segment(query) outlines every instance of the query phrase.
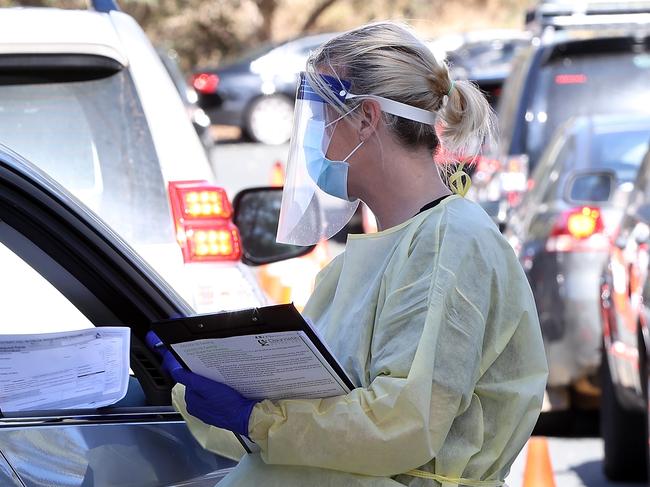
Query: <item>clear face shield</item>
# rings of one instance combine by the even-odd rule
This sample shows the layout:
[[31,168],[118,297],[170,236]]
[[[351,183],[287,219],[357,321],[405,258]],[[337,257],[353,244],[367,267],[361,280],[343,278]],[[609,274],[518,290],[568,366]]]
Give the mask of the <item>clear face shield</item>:
[[[338,121],[342,118],[310,85],[302,72],[296,98],[293,127],[293,134],[291,139],[277,237],[277,242],[306,246],[316,244],[322,239],[328,239],[340,231],[352,217],[359,203],[358,199],[350,201],[347,195],[347,161],[332,161],[326,158],[332,134]],[[323,80],[332,88],[332,94],[342,101],[346,98],[349,83],[327,76],[322,76]]]
[[[339,121],[353,111],[341,115],[311,87],[305,73],[301,73],[296,99],[293,125],[277,237],[277,242],[305,246],[313,245],[324,239],[328,239],[343,229],[355,212],[359,203],[359,199],[350,199],[347,190],[348,160],[362,144],[357,145],[343,161],[333,161],[326,157],[330,142]],[[337,97],[341,102],[355,98],[373,99],[379,103],[382,111],[420,122],[433,125],[436,119],[435,113],[374,95],[356,95],[349,92],[350,83],[331,76],[318,75],[330,91],[332,98]]]

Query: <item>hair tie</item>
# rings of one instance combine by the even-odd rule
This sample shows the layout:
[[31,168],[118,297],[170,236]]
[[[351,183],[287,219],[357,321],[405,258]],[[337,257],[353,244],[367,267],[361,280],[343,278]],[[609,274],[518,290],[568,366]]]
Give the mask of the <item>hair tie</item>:
[[455,85],[455,81],[454,80],[450,80],[450,87],[448,91],[446,96],[450,96],[451,93]]
[[441,108],[445,108],[448,102],[449,98],[450,95],[455,85],[455,84],[454,80],[450,80],[450,87],[447,93],[442,97],[442,101]]

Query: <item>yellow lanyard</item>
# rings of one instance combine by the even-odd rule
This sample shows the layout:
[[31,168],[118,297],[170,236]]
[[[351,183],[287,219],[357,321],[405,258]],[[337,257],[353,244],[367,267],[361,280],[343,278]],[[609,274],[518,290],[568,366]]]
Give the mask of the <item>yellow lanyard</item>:
[[471,179],[468,174],[463,171],[464,163],[459,165],[459,166],[455,172],[449,176],[449,186],[452,191],[459,195],[464,197],[467,193],[471,186]]
[[431,480],[435,480],[443,484],[454,484],[462,486],[475,487],[498,487],[503,486],[506,482],[499,480],[484,480],[486,481],[458,478],[446,477],[422,470],[416,469],[406,472],[405,475]]

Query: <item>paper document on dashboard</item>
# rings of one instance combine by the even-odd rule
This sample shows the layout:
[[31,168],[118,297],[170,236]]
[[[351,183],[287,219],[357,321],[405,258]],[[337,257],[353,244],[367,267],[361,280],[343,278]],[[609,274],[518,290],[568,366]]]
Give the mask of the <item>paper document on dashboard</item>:
[[287,398],[322,398],[346,394],[350,390],[308,336],[303,331],[285,331],[219,338],[208,338],[172,344],[174,350],[191,371],[205,377],[229,385],[248,398],[277,400]]
[[12,335],[0,335],[0,410],[4,412],[34,410],[78,408],[95,408],[113,404],[125,396],[128,388],[129,370],[130,329],[126,327],[102,327],[68,332]]

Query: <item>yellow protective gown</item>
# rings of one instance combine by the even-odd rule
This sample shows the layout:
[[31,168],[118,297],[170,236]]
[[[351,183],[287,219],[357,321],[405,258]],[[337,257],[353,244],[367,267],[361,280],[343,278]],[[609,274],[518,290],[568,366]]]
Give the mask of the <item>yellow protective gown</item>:
[[[466,485],[456,479],[502,480],[530,435],[540,412],[547,375],[547,366],[534,301],[525,276],[513,252],[491,220],[478,205],[458,196],[450,196],[434,207],[393,228],[371,235],[350,235],[345,251],[319,273],[315,290],[303,313],[312,319],[357,388],[345,396],[313,400],[264,401],[254,406],[249,425],[249,435],[261,448],[261,454],[245,455],[237,467],[219,486],[331,486]],[[182,385],[174,389],[174,405],[181,411],[195,437],[210,450],[235,458],[243,453],[229,433],[207,425],[186,413]],[[419,468],[450,479],[440,482],[403,474]]]

